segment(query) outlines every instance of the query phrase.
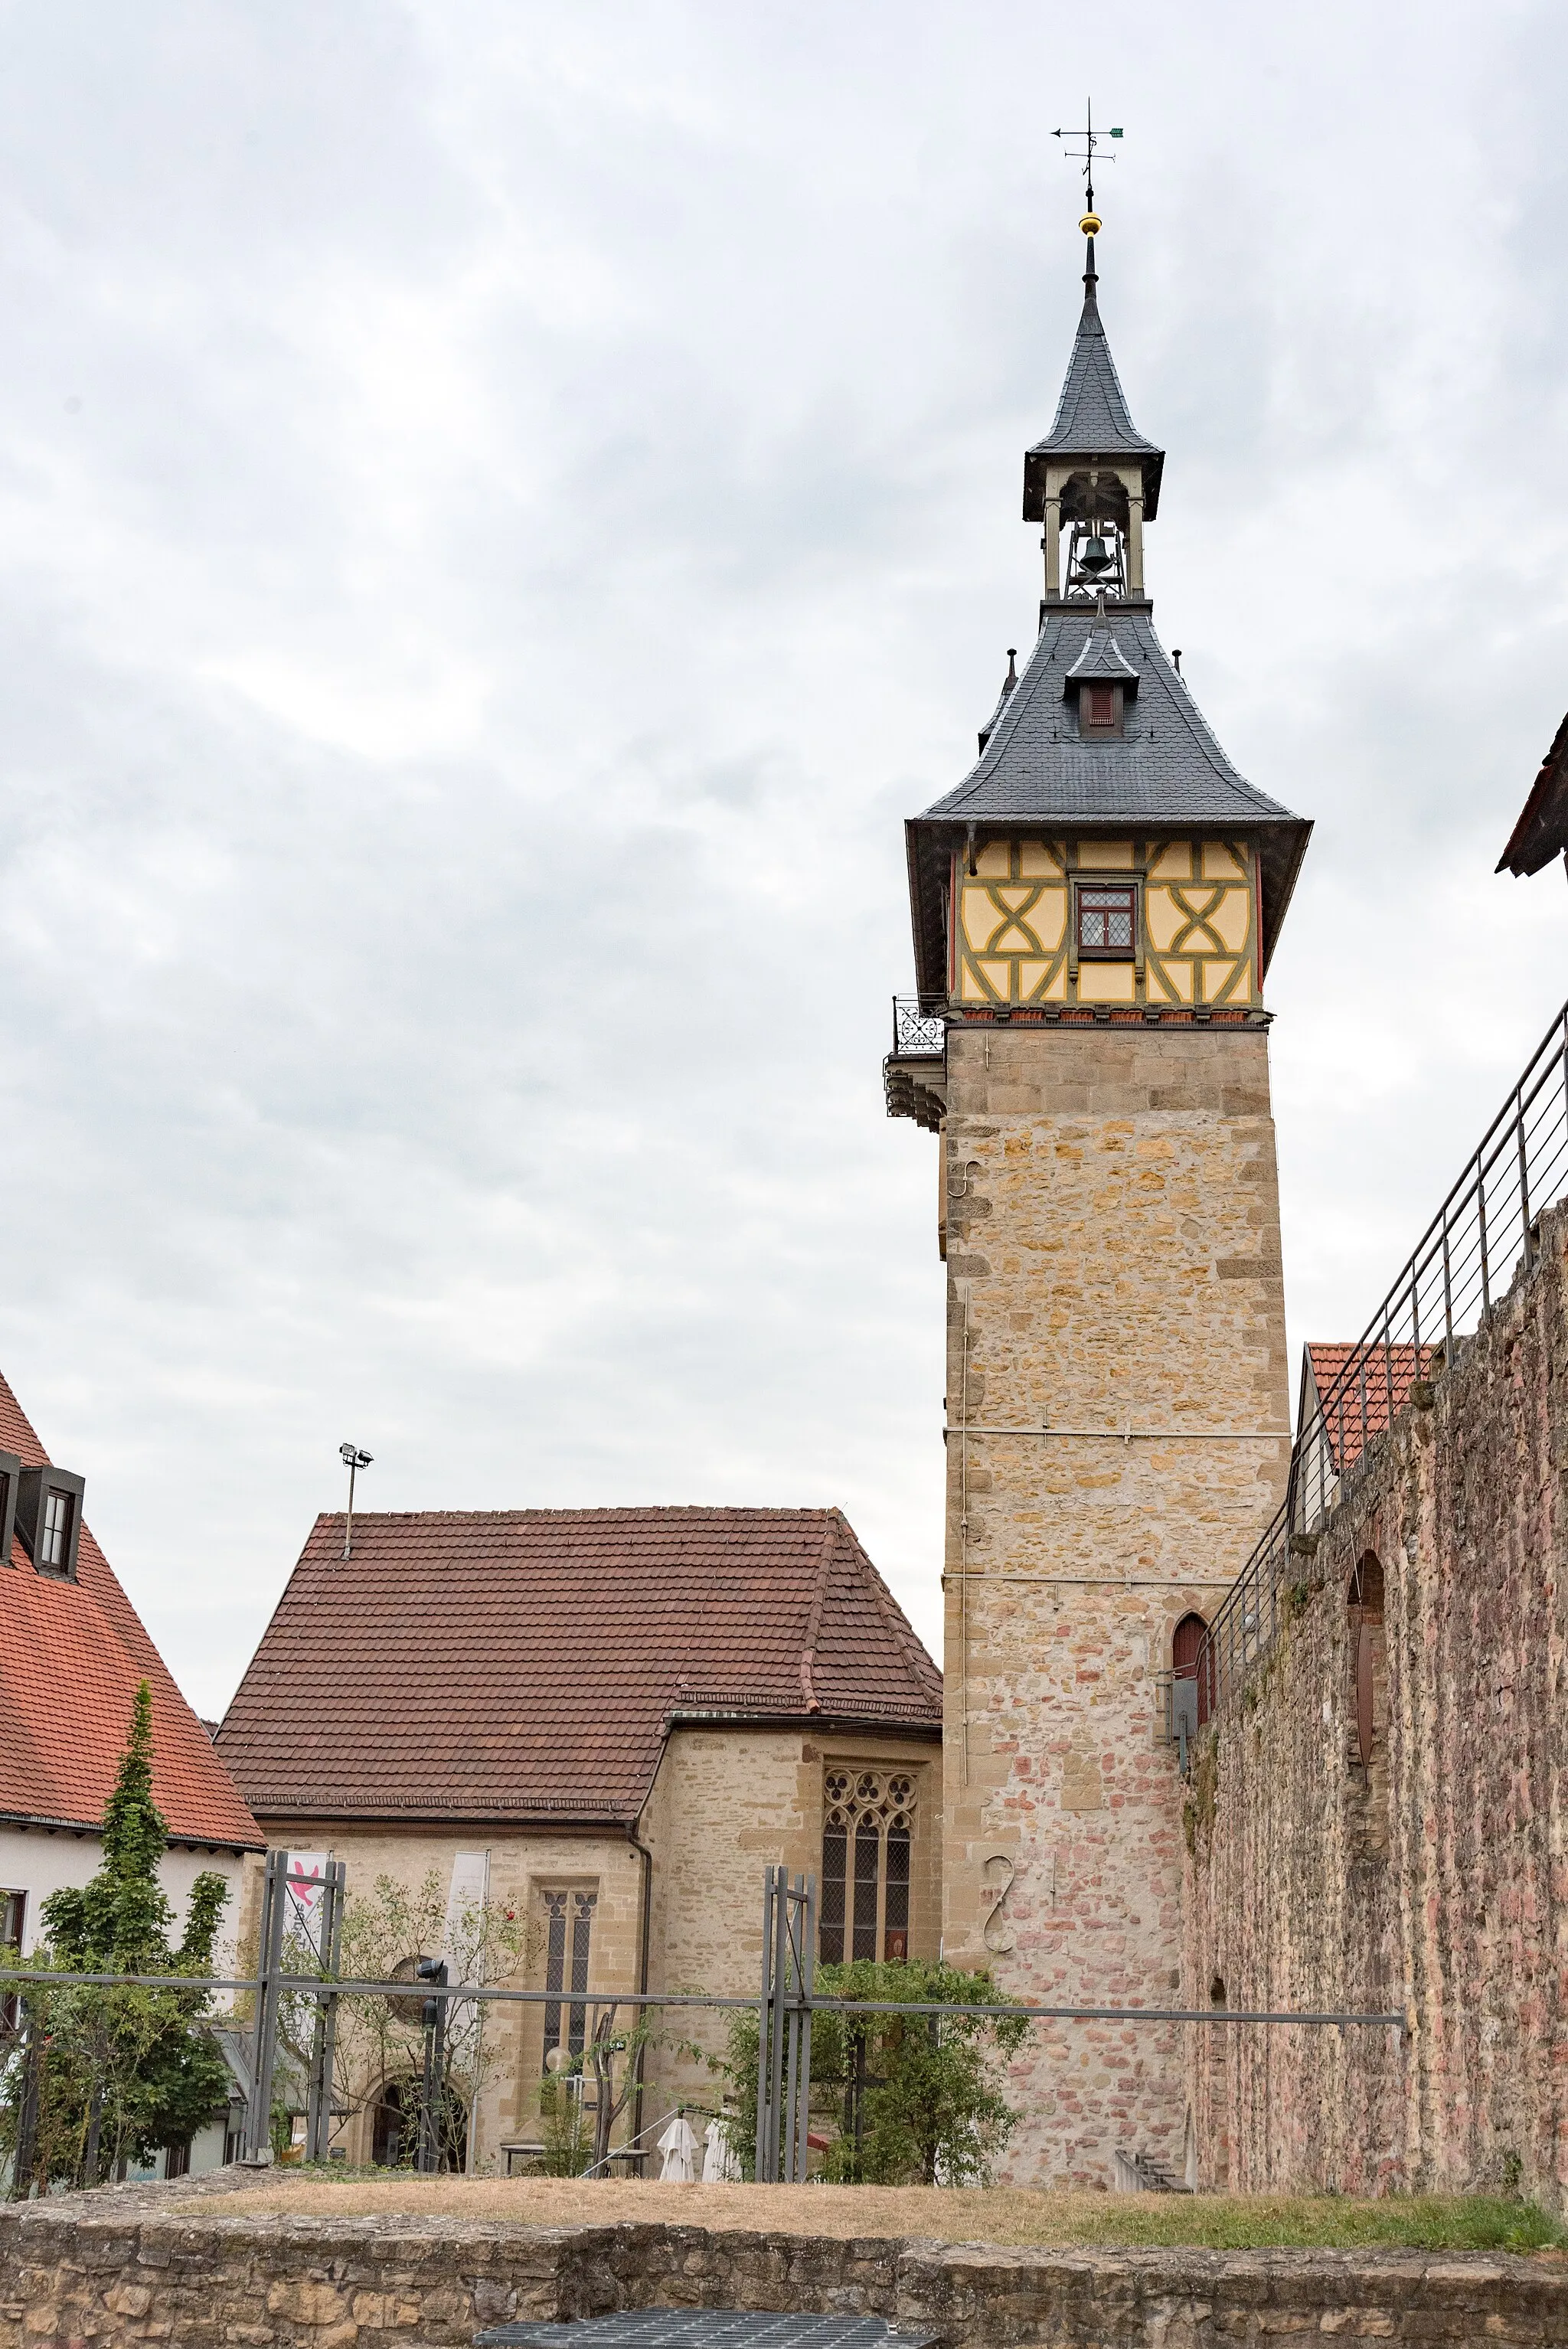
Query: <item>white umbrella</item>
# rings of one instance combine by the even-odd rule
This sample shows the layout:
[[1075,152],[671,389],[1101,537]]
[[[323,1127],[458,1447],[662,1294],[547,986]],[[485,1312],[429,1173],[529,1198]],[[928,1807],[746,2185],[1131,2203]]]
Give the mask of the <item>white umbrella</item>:
[[709,2122],[706,2134],[702,2179],[703,2183],[742,2182],[742,2171],[732,2145],[727,2127],[721,2120],[714,2119]]
[[656,2143],[663,2158],[660,2175],[661,2181],[691,2182],[695,2179],[695,2158],[698,2141],[683,2114],[676,2114]]

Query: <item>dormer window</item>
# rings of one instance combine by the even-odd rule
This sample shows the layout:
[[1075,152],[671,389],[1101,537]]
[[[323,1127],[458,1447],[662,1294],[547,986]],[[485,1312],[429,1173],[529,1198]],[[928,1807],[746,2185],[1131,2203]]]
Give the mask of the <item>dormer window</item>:
[[74,1473],[48,1466],[23,1469],[17,1480],[15,1529],[36,1573],[61,1579],[76,1579],[84,1480]]
[[1079,733],[1083,739],[1117,739],[1122,735],[1123,688],[1117,684],[1086,683],[1079,688]]
[[1130,885],[1079,885],[1077,895],[1078,950],[1080,959],[1134,960],[1137,910],[1135,887]]

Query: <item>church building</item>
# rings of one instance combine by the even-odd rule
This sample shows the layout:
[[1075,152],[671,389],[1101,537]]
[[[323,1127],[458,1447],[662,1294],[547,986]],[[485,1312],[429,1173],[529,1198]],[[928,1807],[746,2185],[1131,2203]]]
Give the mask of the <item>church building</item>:
[[[944,1953],[957,1965],[990,1964],[1007,1992],[1041,2003],[1172,2008],[1192,1997],[1181,1974],[1182,1827],[1178,1732],[1205,1710],[1191,1679],[1205,1623],[1279,1503],[1290,1454],[1290,1416],[1264,982],[1311,829],[1236,771],[1156,635],[1145,574],[1145,530],[1158,516],[1165,455],[1133,423],[1099,315],[1093,211],[1088,212],[1082,313],[1052,429],[1025,454],[1023,519],[1043,527],[1044,589],[1034,650],[1008,677],[966,779],[906,825],[918,1000],[903,1007],[885,1076],[889,1107],[937,1134],[940,1157],[938,1242],[947,1264]],[[1036,2030],[1008,2085],[1022,2116],[1006,2167],[1018,2183],[1109,2186],[1129,2160],[1179,2177],[1192,2161],[1180,2026],[1083,2023]]]

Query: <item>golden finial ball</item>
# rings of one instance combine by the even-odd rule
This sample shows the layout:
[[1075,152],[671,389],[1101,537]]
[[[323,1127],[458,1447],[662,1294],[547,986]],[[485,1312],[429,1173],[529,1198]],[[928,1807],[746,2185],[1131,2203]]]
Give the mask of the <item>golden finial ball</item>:
[[1079,226],[1083,233],[1091,237],[1099,233],[1102,225],[1101,218],[1093,212],[1088,212],[1080,220]]

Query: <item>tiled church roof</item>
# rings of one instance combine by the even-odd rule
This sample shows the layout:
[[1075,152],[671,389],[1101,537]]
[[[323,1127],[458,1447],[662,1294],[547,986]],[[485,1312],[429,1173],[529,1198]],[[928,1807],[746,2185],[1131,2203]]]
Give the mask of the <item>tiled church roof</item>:
[[[263,1838],[201,1724],[181,1694],[87,1525],[82,1524],[76,1582],[38,1574],[18,1539],[5,1572],[0,1569],[0,1818],[59,1826],[98,1827],[126,1742],[136,1687],[145,1678],[153,1692],[153,1795],[176,1842],[228,1848],[261,1848]],[[51,1464],[8,1383],[0,1376],[0,1446],[31,1467]]]
[[1380,1341],[1360,1347],[1346,1343],[1308,1343],[1304,1350],[1304,1370],[1299,1422],[1302,1426],[1321,1408],[1332,1469],[1338,1475],[1349,1471],[1368,1444],[1386,1432],[1408,1400],[1415,1381],[1433,1376],[1441,1361],[1440,1348]]
[[669,1717],[711,1711],[766,1719],[814,1716],[937,1732],[941,1716],[941,1677],[838,1511],[654,1507],[485,1513],[356,1514],[351,1558],[342,1559],[343,1516],[319,1518],[218,1735],[219,1750],[263,1816],[633,1820],[647,1795]]

